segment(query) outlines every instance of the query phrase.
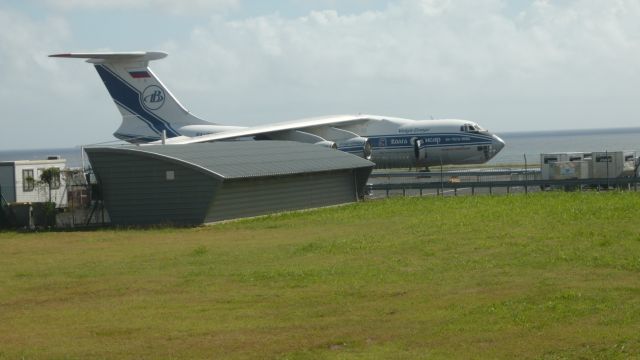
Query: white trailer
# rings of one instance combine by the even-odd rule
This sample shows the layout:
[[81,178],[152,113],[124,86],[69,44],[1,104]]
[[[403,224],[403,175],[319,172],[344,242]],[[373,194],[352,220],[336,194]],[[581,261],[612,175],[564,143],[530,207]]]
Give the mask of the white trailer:
[[589,161],[560,161],[558,162],[550,163],[548,167],[548,177],[545,179],[557,180],[580,179],[587,179],[589,176]]
[[612,152],[596,152],[592,153],[590,168],[590,177],[598,179],[625,177],[634,177],[636,168],[635,166],[636,156],[634,151],[614,151]]
[[542,180],[575,179],[585,179],[589,177],[589,170],[591,153],[577,152],[565,152],[561,153],[547,153],[541,154],[541,163],[540,167]]
[[[56,203],[56,207],[65,207],[67,204],[67,196],[65,178],[63,171],[66,167],[66,160],[53,156],[46,160],[28,160],[6,161],[0,162],[0,190],[5,200],[10,203],[22,203],[47,202],[51,197],[51,201]],[[44,170],[52,167],[60,169],[60,176],[53,180],[51,188],[51,194],[49,194],[49,186],[40,182],[40,177]]]

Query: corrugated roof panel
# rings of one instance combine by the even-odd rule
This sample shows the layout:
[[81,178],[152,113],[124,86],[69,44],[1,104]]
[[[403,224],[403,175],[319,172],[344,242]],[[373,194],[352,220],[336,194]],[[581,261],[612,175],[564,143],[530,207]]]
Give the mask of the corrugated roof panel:
[[133,146],[102,148],[91,148],[87,150],[98,149],[120,152],[144,152],[152,155],[177,159],[205,169],[226,179],[269,176],[338,170],[356,168],[373,167],[374,163],[356,156],[337,150],[331,149],[317,145],[286,141],[230,141],[222,142],[182,145],[161,145]]

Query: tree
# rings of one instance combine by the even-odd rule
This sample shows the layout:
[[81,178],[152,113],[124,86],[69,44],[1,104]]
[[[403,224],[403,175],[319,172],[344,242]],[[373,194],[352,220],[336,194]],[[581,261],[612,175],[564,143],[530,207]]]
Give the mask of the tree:
[[52,203],[52,189],[56,184],[59,188],[60,180],[60,169],[55,167],[51,167],[43,170],[40,176],[40,181],[48,186],[49,198],[49,202]]

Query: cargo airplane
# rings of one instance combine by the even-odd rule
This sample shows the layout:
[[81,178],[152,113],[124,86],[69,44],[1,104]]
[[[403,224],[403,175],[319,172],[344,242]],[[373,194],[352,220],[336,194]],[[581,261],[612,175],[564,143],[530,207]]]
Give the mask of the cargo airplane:
[[222,125],[205,121],[191,114],[163,84],[148,66],[150,61],[164,58],[168,54],[161,52],[108,52],[102,53],[77,53],[55,54],[49,57],[82,58],[93,64],[122,116],[122,123],[113,136],[132,143],[189,144],[228,140],[288,140],[316,144],[345,151],[373,161],[378,168],[415,167],[455,164],[474,164],[483,163],[494,157],[505,145],[501,139],[472,121],[452,119],[440,120],[412,120],[392,117],[368,115],[340,115],[310,118],[293,121],[246,127]]

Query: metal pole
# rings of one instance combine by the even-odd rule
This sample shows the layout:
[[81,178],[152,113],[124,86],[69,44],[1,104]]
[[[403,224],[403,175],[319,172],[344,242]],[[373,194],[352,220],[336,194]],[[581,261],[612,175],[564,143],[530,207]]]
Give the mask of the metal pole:
[[607,191],[609,188],[609,161],[608,152],[609,151],[605,150],[605,158],[607,163],[606,167],[607,181]]
[[72,227],[75,227],[75,208],[74,204],[75,202],[74,200],[76,192],[75,191],[75,186],[72,185],[71,188],[72,188],[71,193],[72,193],[71,202],[71,211],[72,223]]
[[443,164],[441,155],[441,153],[439,157],[440,161],[440,175],[442,195],[444,196],[444,192],[443,175]]
[[81,163],[83,175],[84,176],[85,169],[84,162],[84,146],[80,146],[81,156]]
[[526,152],[524,155],[523,153],[525,165],[525,194],[529,193],[528,192],[528,188],[527,184],[528,180],[528,170],[527,161]]
[[[634,150],[634,166],[633,185],[634,191],[637,191],[637,180],[638,166],[639,164],[636,152]],[[631,187],[630,185],[630,189],[631,191]]]

